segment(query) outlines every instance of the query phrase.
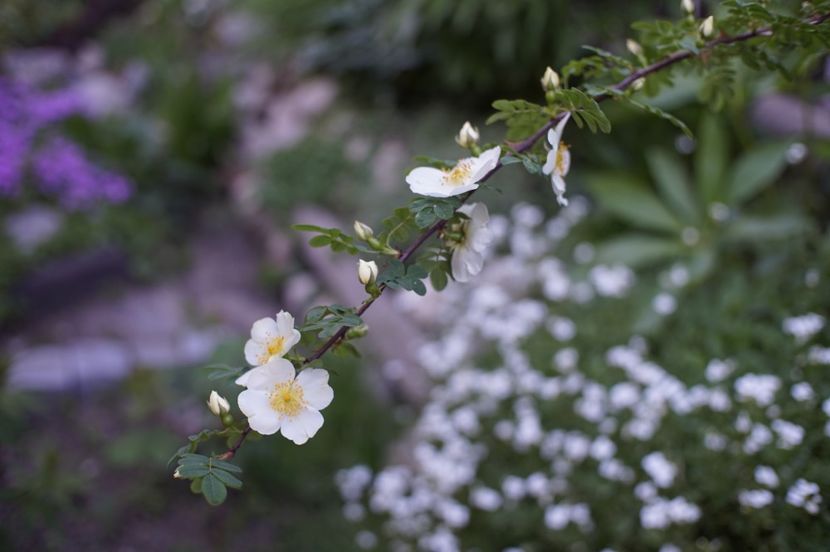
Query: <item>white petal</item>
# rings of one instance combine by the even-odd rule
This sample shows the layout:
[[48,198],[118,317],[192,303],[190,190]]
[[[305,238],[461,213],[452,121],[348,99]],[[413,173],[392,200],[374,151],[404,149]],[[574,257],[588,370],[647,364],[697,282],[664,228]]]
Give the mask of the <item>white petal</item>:
[[545,165],[543,165],[542,170],[543,174],[548,175],[552,173],[556,166],[556,159],[559,146],[559,142],[552,145],[552,149],[548,152]]
[[563,178],[557,174],[552,175],[552,186],[553,190],[556,195],[557,202],[562,206],[568,206],[568,201],[564,196],[566,189],[566,184]]
[[473,250],[467,249],[462,257],[462,260],[465,264],[467,273],[472,277],[480,273],[483,267],[483,262],[484,260],[483,255]]
[[249,339],[244,346],[244,354],[246,361],[249,364],[253,366],[260,366],[266,363],[270,356],[265,345],[252,339]]
[[298,343],[301,339],[301,333],[297,329],[292,329],[288,336],[284,345],[283,355],[285,354]]
[[238,396],[238,404],[240,409],[248,418],[249,426],[255,431],[263,435],[272,435],[280,428],[281,420],[277,412],[272,409],[269,401],[268,394],[261,391],[245,390]]
[[251,336],[254,341],[261,343],[266,344],[278,336],[279,333],[276,320],[269,318],[263,318],[254,322],[251,331]]
[[456,248],[452,254],[451,263],[452,275],[455,280],[462,283],[470,281],[472,275],[468,272],[467,263],[465,257],[467,252],[466,248]]
[[564,149],[562,152],[562,162],[563,168],[562,166],[561,176],[565,176],[568,174],[571,162],[571,155],[569,149]]
[[236,384],[245,387],[247,387],[247,383],[250,376],[251,370],[244,372],[240,377],[238,377],[235,381]]
[[471,182],[475,183],[478,182],[482,179],[498,165],[499,160],[501,153],[501,148],[497,146],[483,152],[479,157],[470,159],[473,164]]
[[424,195],[429,195],[427,192],[443,189],[444,172],[433,167],[416,167],[406,176],[405,180],[413,193]]
[[309,406],[317,410],[321,410],[325,408],[332,402],[334,394],[333,390],[328,383],[329,379],[329,372],[323,369],[305,369],[298,374],[296,380],[303,390],[303,398]]
[[276,314],[276,324],[278,328],[278,335],[280,336],[287,337],[293,333],[295,320],[293,316],[289,313],[285,311],[281,311]]
[[315,410],[305,409],[296,416],[292,418],[285,418],[282,423],[281,430],[282,435],[298,445],[304,444],[309,438],[313,437],[322,426],[324,421],[322,414]]
[[559,121],[554,129],[549,130],[548,135],[548,140],[551,146],[557,146],[561,140],[564,128],[570,117],[570,112],[567,112],[563,118]]
[[468,244],[471,249],[479,253],[483,253],[486,248],[488,247],[492,240],[493,236],[490,230],[485,227],[479,227],[477,228],[473,228],[468,239]]
[[271,391],[275,385],[281,383],[294,380],[295,374],[295,370],[292,363],[280,357],[274,357],[266,364],[250,371],[250,375],[247,381],[247,387],[250,389],[255,389]]

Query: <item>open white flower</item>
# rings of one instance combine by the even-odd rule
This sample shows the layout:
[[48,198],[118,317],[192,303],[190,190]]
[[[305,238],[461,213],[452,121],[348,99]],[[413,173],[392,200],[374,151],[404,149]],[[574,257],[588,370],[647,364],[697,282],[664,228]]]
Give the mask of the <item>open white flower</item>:
[[329,373],[322,369],[306,369],[297,374],[291,362],[275,356],[266,364],[250,371],[246,389],[238,397],[239,408],[248,418],[249,427],[262,435],[271,435],[279,431],[288,439],[299,445],[304,443],[316,434],[323,424],[324,420],[320,411],[328,406],[333,399],[333,389],[328,385]]
[[501,151],[499,146],[484,151],[480,156],[461,159],[452,169],[443,170],[432,167],[418,167],[414,169],[407,175],[406,180],[412,192],[421,195],[435,197],[449,197],[458,195],[478,188],[480,181],[497,166]]
[[566,206],[568,202],[564,195],[566,190],[566,184],[564,178],[568,173],[570,166],[570,154],[568,146],[561,139],[564,127],[570,117],[570,113],[566,113],[562,120],[558,123],[554,129],[549,130],[547,138],[552,148],[548,153],[545,165],[543,167],[543,173],[551,176],[553,190],[556,195],[557,201],[561,206]]
[[483,267],[483,252],[492,240],[492,234],[487,227],[489,216],[486,206],[482,203],[462,205],[457,211],[468,216],[462,223],[451,229],[462,236],[461,241],[452,241],[448,243],[452,251],[451,266],[453,278],[460,282],[466,282],[481,271]]
[[[275,318],[262,318],[254,323],[251,330],[251,337],[244,346],[244,353],[246,361],[253,366],[262,366],[273,358],[284,356],[301,338],[300,332],[294,328],[294,319],[292,315],[284,311],[280,311]],[[247,373],[237,380],[238,385],[246,385],[243,381],[247,378]]]

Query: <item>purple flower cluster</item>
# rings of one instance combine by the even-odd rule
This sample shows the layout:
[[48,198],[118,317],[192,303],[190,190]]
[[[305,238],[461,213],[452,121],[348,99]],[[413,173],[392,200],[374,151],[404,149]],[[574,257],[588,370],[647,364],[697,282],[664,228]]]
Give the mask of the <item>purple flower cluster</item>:
[[80,147],[66,139],[54,136],[46,140],[42,146],[37,146],[39,133],[54,124],[74,115],[85,115],[87,111],[80,97],[69,88],[51,91],[40,91],[18,82],[0,77],[0,195],[11,196],[18,193],[27,169],[30,165],[39,190],[56,196],[63,206],[70,209],[77,209],[90,206],[100,201],[115,203],[126,201],[131,192],[131,185],[123,176],[104,170],[91,162]]

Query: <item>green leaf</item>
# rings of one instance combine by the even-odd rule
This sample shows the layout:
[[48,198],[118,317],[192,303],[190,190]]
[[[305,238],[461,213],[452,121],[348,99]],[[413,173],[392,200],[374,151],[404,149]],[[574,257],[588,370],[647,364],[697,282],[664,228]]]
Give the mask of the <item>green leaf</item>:
[[609,240],[599,245],[597,251],[597,261],[605,263],[622,263],[633,268],[639,268],[669,258],[675,257],[683,254],[685,249],[679,241],[642,234],[630,234]]
[[311,238],[308,243],[313,247],[324,247],[329,246],[332,242],[328,236],[324,235],[319,235]]
[[209,504],[213,506],[216,506],[224,502],[227,496],[227,489],[224,483],[212,473],[204,477],[202,484],[202,493]]
[[785,168],[787,152],[790,144],[784,143],[767,144],[753,149],[741,156],[734,165],[728,179],[729,200],[733,205],[749,199],[771,184],[778,178]]
[[603,206],[617,216],[634,226],[662,231],[675,232],[680,231],[683,225],[659,200],[652,192],[629,177],[622,175],[608,173],[589,176],[586,182],[589,189]]
[[230,473],[226,471],[219,469],[215,469],[210,473],[226,486],[232,488],[237,489],[241,489],[243,485],[242,481]]
[[811,221],[800,214],[792,213],[786,213],[768,216],[742,216],[728,226],[724,236],[726,240],[734,242],[746,242],[757,241],[764,242],[768,240],[784,239],[807,232],[812,229]]
[[443,290],[446,286],[448,282],[447,272],[441,268],[434,268],[430,273],[430,279],[431,285],[435,291],[439,291]]
[[212,466],[229,472],[236,473],[242,473],[242,469],[234,464],[225,461],[212,458],[211,461]]
[[698,136],[697,150],[695,158],[695,168],[698,187],[707,205],[726,196],[723,186],[724,174],[729,154],[727,136],[718,117],[708,114],[702,120]]
[[235,378],[239,376],[245,368],[241,367],[234,367],[222,364],[213,364],[206,368],[214,370],[208,374],[208,379],[212,381],[227,378]]
[[200,494],[202,491],[202,479],[200,478],[196,478],[198,479],[193,479],[190,486],[190,490],[195,494]]
[[675,155],[662,148],[656,148],[648,151],[646,157],[651,173],[664,200],[680,217],[689,222],[696,222],[700,219],[699,207],[691,191],[689,179],[680,159]]
[[186,479],[192,479],[198,477],[204,477],[210,473],[210,469],[206,465],[187,464],[178,466],[177,470],[179,477]]

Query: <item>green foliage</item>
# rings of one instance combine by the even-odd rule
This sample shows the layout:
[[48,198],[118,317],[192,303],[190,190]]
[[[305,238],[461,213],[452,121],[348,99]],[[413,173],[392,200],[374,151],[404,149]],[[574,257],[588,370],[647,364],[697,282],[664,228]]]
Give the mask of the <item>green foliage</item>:
[[398,260],[393,260],[383,269],[378,278],[378,284],[385,285],[391,288],[412,291],[419,295],[426,295],[426,288],[422,280],[427,277],[427,272],[424,268],[417,264],[406,265]]
[[306,315],[305,322],[300,331],[304,333],[307,332],[315,332],[320,339],[326,339],[331,337],[335,334],[343,327],[351,328],[360,326],[363,322],[359,315],[357,315],[354,308],[341,306],[342,305],[336,305],[320,306],[312,308]]
[[689,176],[684,162],[676,155],[659,148],[649,150],[646,155],[649,170],[656,187],[657,194],[637,178],[620,173],[591,175],[587,181],[588,187],[602,206],[628,226],[649,230],[655,234],[629,233],[609,239],[598,246],[598,258],[603,262],[624,262],[633,268],[679,260],[685,262],[693,276],[705,279],[716,266],[723,253],[736,244],[761,247],[771,240],[791,239],[809,232],[813,226],[805,214],[785,201],[779,201],[774,207],[750,208],[758,196],[780,178],[786,166],[787,143],[763,143],[748,149],[731,162],[729,137],[720,120],[709,114],[702,118],[699,132],[700,142],[694,159],[695,179]]
[[370,253],[374,253],[375,250],[368,248],[351,236],[336,228],[328,228],[307,224],[292,225],[292,229],[299,231],[312,232],[318,233],[318,235],[313,237],[309,240],[309,244],[313,247],[328,247],[334,252],[345,252],[351,255],[355,255],[359,252]]
[[210,506],[216,506],[222,504],[227,497],[227,488],[242,489],[242,482],[235,474],[241,474],[242,469],[235,465],[225,461],[199,454],[188,454],[181,455],[176,472],[176,478],[191,480],[191,490],[196,494],[202,494]]
[[440,220],[448,220],[453,217],[457,208],[461,205],[461,201],[458,197],[444,198],[434,198],[424,197],[413,200],[410,205],[409,210],[414,216],[414,221],[417,226],[422,229],[428,228]]

